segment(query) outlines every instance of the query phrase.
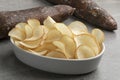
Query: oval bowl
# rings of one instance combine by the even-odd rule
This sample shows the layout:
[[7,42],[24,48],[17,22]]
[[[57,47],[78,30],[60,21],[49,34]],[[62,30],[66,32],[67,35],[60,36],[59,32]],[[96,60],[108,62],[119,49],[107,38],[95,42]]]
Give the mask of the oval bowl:
[[97,69],[97,68],[102,56],[105,49],[105,46],[103,42],[103,48],[100,54],[94,57],[89,58],[81,60],[79,59],[68,59],[70,60],[66,59],[52,58],[51,57],[41,56],[28,52],[20,48],[15,45],[12,39],[9,40],[11,41],[13,50],[17,58],[24,63],[32,67],[42,70],[49,72],[57,73],[62,74],[83,74],[88,73]]

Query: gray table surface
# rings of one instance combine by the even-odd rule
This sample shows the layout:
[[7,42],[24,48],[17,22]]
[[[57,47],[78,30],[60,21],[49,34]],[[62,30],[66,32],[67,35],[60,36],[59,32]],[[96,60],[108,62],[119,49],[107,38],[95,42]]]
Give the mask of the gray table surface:
[[[68,75],[62,75],[50,73],[35,69],[24,64],[18,60],[15,56],[13,51],[10,46],[10,41],[8,40],[0,40],[0,80],[120,80],[120,43],[120,8],[120,0],[96,0],[96,2],[104,8],[108,10],[107,11],[111,13],[116,20],[118,24],[118,30],[117,30],[113,32],[104,31],[106,38],[105,42],[106,48],[104,55],[99,66],[97,70],[91,73],[82,75],[74,75],[76,76]],[[0,0],[0,11],[13,10],[17,10],[30,8],[39,6],[52,5],[43,0]],[[67,24],[68,24],[72,21],[77,19],[73,17],[70,17],[69,19],[64,22]],[[91,30],[92,29],[91,25],[90,25],[86,23],[88,26],[89,30]]]

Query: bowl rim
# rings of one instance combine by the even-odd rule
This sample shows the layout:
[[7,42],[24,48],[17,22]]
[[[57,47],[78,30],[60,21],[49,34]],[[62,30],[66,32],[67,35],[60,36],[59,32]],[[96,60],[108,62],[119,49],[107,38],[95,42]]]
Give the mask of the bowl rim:
[[102,45],[103,49],[102,50],[99,54],[93,57],[82,59],[71,59],[57,58],[51,57],[38,55],[34,54],[31,52],[25,50],[21,48],[14,44],[13,40],[14,39],[10,38],[10,42],[16,47],[22,51],[25,51],[23,52],[28,53],[35,56],[44,58],[53,60],[66,61],[86,61],[95,59],[103,55],[103,54],[105,50],[105,44],[103,42]]

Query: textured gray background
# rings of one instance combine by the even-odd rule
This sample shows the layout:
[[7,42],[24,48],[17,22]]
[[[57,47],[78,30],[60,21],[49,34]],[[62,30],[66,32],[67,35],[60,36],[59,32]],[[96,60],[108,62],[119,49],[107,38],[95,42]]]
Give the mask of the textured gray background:
[[[111,13],[116,20],[118,24],[118,30],[117,30],[113,32],[104,31],[105,33],[106,39],[105,43],[106,47],[105,53],[97,70],[91,73],[83,75],[70,76],[66,75],[62,75],[50,73],[35,69],[24,64],[17,59],[14,54],[10,46],[10,44],[9,40],[0,40],[0,80],[120,80],[120,27],[119,29],[120,25],[120,0],[96,0],[98,4],[102,6],[103,8],[107,9],[107,11]],[[0,0],[0,11],[13,10],[17,10],[29,8],[40,6],[50,5],[50,4],[43,0]],[[77,18],[72,17],[65,21],[66,25]],[[89,27],[91,26],[87,24],[90,31],[92,28],[93,27]]]

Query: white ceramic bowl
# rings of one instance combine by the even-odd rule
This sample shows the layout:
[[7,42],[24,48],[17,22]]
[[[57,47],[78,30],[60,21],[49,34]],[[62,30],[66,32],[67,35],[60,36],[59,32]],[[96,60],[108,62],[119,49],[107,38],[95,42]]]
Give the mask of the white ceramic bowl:
[[46,71],[55,73],[64,74],[82,74],[90,72],[96,70],[100,61],[102,56],[105,49],[104,43],[103,45],[103,49],[100,54],[94,57],[90,58],[88,58],[84,60],[71,59],[69,60],[65,59],[51,58],[49,57],[36,55],[29,52],[27,52],[22,49],[18,47],[17,47],[13,42],[11,38],[12,46],[12,47],[14,51],[17,58],[24,63],[35,68]]

